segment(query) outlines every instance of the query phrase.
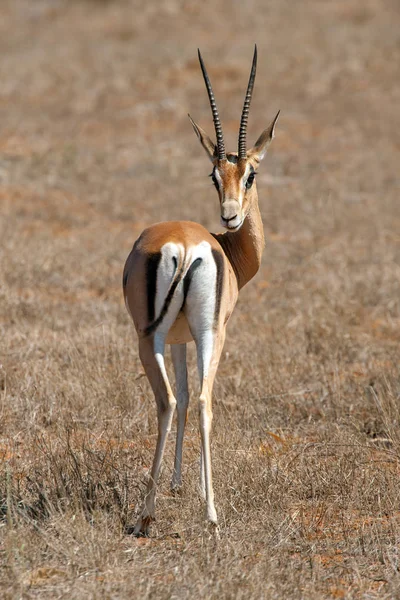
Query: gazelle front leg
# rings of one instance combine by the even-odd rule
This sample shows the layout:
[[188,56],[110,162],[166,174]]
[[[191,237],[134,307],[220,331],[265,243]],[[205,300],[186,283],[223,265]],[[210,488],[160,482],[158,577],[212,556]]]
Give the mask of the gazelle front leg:
[[176,401],[171,389],[165,367],[164,360],[165,338],[163,334],[157,334],[139,340],[139,350],[140,358],[152,388],[157,405],[158,429],[158,438],[153,463],[142,510],[133,532],[137,536],[148,536],[150,523],[155,519],[155,507],[156,489],[167,438],[171,428],[172,419],[176,405]]
[[178,490],[182,484],[182,478],[181,473],[182,465],[183,443],[189,398],[187,375],[186,352],[186,344],[175,344],[171,346],[171,351],[173,362],[176,380],[177,414],[177,430],[174,469],[171,484],[171,490]]

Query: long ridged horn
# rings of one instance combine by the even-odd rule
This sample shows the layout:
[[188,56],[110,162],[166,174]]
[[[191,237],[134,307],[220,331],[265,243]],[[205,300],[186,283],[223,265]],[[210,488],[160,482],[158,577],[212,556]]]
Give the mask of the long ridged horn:
[[210,80],[207,73],[200,51],[198,49],[198,55],[200,63],[209,98],[209,100],[212,112],[217,141],[217,154],[219,160],[226,160],[226,154],[223,135],[222,128],[217,107],[215,99]]
[[243,108],[242,113],[240,125],[238,145],[238,155],[239,159],[245,159],[247,155],[246,140],[248,119],[249,111],[252,95],[256,73],[257,61],[257,46],[255,45],[254,53],[251,71],[246,94]]

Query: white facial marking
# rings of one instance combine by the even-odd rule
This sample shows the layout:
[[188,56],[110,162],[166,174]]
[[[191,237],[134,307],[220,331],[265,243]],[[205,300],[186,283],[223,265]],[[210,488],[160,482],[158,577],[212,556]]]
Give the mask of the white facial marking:
[[214,169],[214,174],[216,179],[218,183],[219,189],[222,190],[223,188],[223,181],[217,168]]
[[250,169],[251,167],[250,163],[247,163],[246,167],[245,172],[241,180],[242,185],[241,187],[242,195],[242,199],[244,195],[244,191],[246,188],[246,184],[248,177],[250,173]]

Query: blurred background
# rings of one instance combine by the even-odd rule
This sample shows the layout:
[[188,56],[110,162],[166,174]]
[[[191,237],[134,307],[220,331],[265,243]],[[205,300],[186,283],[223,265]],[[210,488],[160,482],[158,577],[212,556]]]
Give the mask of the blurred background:
[[[400,127],[400,5],[398,0],[230,0],[152,0],[2,0],[0,14],[0,443],[2,511],[12,529],[2,528],[7,569],[2,585],[7,598],[39,589],[45,598],[60,590],[76,598],[106,593],[129,597],[133,579],[141,598],[156,592],[163,597],[240,597],[395,597],[399,589],[394,557],[399,533],[397,477],[399,465],[400,219],[399,201]],[[258,68],[247,139],[253,142],[281,108],[275,139],[256,179],[267,242],[261,270],[243,291],[231,322],[216,385],[213,447],[217,506],[220,516],[222,542],[216,548],[202,529],[202,506],[197,498],[198,450],[195,358],[190,354],[192,402],[185,453],[187,490],[178,500],[167,495],[172,455],[167,455],[155,545],[136,547],[120,534],[140,500],[154,448],[156,429],[154,402],[139,362],[133,328],[123,305],[121,282],[124,261],[141,229],[158,220],[190,219],[219,231],[218,199],[209,179],[210,166],[186,116],[188,112],[213,137],[211,112],[196,55],[200,47],[214,87],[228,150],[237,149],[238,126],[255,43],[258,47]],[[174,570],[189,546],[195,558],[179,571]],[[178,543],[167,536],[178,531]]]

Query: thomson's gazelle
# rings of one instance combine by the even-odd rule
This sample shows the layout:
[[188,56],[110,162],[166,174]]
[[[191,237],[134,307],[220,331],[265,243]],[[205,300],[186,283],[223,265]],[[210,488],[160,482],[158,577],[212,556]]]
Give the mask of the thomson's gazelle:
[[[186,344],[195,340],[201,389],[199,400],[199,410],[201,441],[201,486],[206,499],[208,520],[217,523],[212,482],[210,447],[210,436],[212,420],[212,389],[224,342],[226,325],[237,301],[239,291],[258,271],[264,246],[263,226],[259,209],[255,179],[258,166],[274,136],[274,129],[279,113],[249,151],[246,146],[246,133],[249,110],[256,72],[257,52],[256,47],[240,124],[238,152],[226,153],[222,129],[212,87],[199,51],[199,59],[211,106],[217,142],[213,142],[203,129],[189,117],[195,131],[213,166],[212,179],[219,196],[222,225],[228,230],[224,233],[214,234],[195,222],[182,221],[158,223],[146,229],[135,243],[125,265],[123,277],[123,288],[127,308],[133,320],[138,335],[140,358],[154,393],[158,412],[158,440],[143,507],[134,529],[135,535],[147,535],[151,521],[155,519],[155,503],[156,489],[165,445],[174,413],[177,407],[177,427],[176,448],[172,487],[177,489],[181,484],[182,449],[187,409],[189,400],[186,361]],[[176,397],[171,389],[164,362],[165,344],[171,344],[172,358],[176,376]]]

